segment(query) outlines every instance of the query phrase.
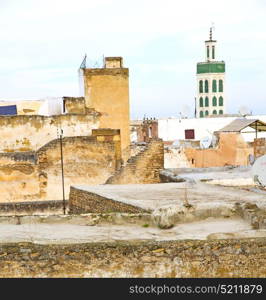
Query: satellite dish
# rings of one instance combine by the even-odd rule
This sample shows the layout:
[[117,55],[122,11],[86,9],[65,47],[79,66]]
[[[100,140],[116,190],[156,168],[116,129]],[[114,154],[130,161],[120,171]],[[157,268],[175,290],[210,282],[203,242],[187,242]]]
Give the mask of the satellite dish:
[[261,186],[266,187],[266,155],[264,155],[256,159],[256,160],[252,167],[252,172],[253,178],[255,183],[259,184]]
[[239,114],[243,116],[250,115],[251,113],[250,109],[246,106],[241,106],[239,109]]
[[212,142],[212,138],[211,138],[209,136],[202,138],[200,141],[200,147],[204,149],[209,148]]
[[177,140],[173,142],[172,146],[175,148],[179,148],[180,146],[180,142],[181,141]]
[[182,118],[183,117],[188,117],[190,113],[190,106],[188,105],[183,105],[181,111]]

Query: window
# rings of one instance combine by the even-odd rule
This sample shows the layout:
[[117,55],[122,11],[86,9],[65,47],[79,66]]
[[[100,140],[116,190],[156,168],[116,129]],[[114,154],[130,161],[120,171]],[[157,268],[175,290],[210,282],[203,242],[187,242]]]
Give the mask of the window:
[[216,80],[213,80],[212,83],[212,92],[217,92],[217,84]]
[[223,115],[221,114],[223,114],[223,110],[219,110],[219,114]]
[[205,80],[205,93],[208,93],[209,88],[208,87],[208,80]]
[[215,109],[213,112],[213,115],[217,115],[217,111]]
[[215,59],[215,46],[212,46],[212,59]]
[[219,98],[219,106],[223,106],[223,97],[221,95]]
[[219,80],[219,92],[223,92],[223,80]]
[[203,111],[200,111],[200,118],[203,118],[204,116]]
[[208,117],[209,113],[206,109],[205,114],[206,117],[207,115]]
[[185,132],[185,139],[194,139],[195,137],[194,129],[186,129]]
[[203,107],[203,98],[201,96],[199,101],[200,103],[200,107]]
[[208,97],[205,97],[205,107],[208,107],[209,105],[209,101]]
[[203,82],[204,81],[200,80],[199,85],[199,93],[203,93]]
[[207,58],[209,58],[209,46],[207,46]]
[[214,96],[212,99],[212,104],[213,106],[217,106],[217,98]]

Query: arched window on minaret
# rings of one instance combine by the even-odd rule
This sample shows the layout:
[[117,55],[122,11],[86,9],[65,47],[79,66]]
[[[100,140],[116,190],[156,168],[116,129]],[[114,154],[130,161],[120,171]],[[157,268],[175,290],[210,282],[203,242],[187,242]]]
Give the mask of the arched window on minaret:
[[213,106],[217,106],[217,98],[214,96],[212,99],[212,104]]
[[203,118],[204,116],[203,111],[200,111],[200,118]]
[[206,117],[207,115],[208,117],[209,113],[206,109],[205,114]]
[[203,98],[201,96],[199,100],[200,106],[201,107],[205,106],[203,104]]
[[209,88],[208,87],[208,80],[205,80],[205,93],[208,93]]
[[223,106],[223,97],[221,95],[219,98],[219,106]]
[[223,114],[223,110],[219,110],[219,114],[222,115]]
[[212,82],[212,92],[217,92],[217,82],[218,81],[214,80]]
[[213,112],[214,115],[217,115],[217,111],[215,109]]
[[215,59],[215,46],[212,46],[212,59]]
[[223,80],[219,80],[219,92],[223,92]]
[[209,107],[209,98],[207,97],[205,97],[205,107]]
[[208,60],[210,56],[209,53],[209,46],[207,46],[207,58]]
[[199,93],[203,93],[203,82],[201,79],[199,82]]

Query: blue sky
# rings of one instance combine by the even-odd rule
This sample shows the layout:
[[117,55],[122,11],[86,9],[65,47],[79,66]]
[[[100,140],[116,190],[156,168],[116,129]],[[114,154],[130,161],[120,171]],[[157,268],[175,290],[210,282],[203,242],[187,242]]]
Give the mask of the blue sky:
[[79,91],[77,71],[85,52],[91,61],[101,60],[102,56],[123,56],[125,66],[130,68],[130,98],[132,119],[142,118],[144,114],[151,117],[164,117],[177,116],[188,104],[192,115],[194,108],[194,99],[196,92],[196,63],[204,60],[204,40],[208,39],[209,27],[213,21],[215,25],[214,37],[218,42],[217,48],[218,59],[226,61],[226,95],[229,113],[236,113],[240,106],[247,106],[255,114],[266,114],[266,93],[264,88],[266,81],[266,0],[225,0],[221,1],[211,0],[188,0],[184,1],[170,0],[101,0],[87,1],[49,0],[42,1],[22,0],[0,0],[0,99],[39,99],[45,97],[70,96],[79,96]]

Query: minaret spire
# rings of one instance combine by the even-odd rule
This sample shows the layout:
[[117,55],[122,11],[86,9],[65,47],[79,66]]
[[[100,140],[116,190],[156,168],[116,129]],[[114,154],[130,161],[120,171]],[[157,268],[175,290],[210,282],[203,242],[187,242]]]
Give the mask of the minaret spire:
[[210,41],[212,41],[212,27],[210,27]]

